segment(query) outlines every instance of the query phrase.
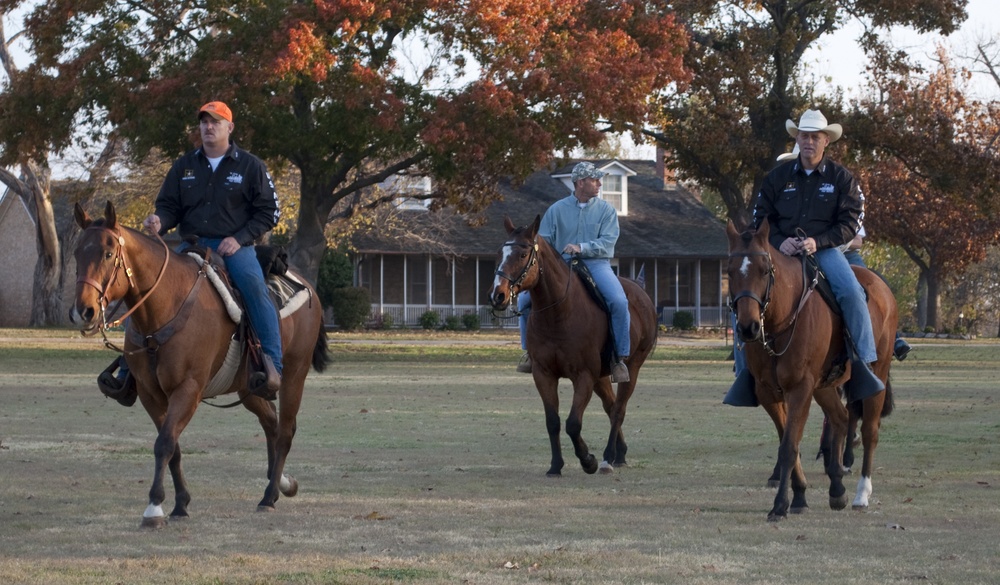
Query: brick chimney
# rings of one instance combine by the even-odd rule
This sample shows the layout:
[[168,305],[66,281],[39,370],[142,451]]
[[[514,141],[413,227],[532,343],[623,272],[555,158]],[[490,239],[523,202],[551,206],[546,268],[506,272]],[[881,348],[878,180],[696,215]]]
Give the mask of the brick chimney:
[[659,145],[656,146],[656,174],[662,181],[665,188],[676,186],[676,178],[674,170],[668,166],[669,154]]

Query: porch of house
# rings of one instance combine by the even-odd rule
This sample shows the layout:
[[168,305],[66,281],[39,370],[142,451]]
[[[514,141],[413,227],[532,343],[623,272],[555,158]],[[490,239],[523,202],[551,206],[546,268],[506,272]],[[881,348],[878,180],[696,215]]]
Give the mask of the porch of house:
[[[509,311],[495,316],[488,302],[488,293],[493,282],[496,266],[494,257],[445,258],[440,256],[372,253],[364,253],[355,258],[355,285],[366,288],[371,294],[373,321],[384,315],[390,316],[395,327],[421,327],[421,316],[428,311],[436,311],[442,324],[449,316],[477,315],[482,328],[517,327],[517,321]],[[691,312],[695,328],[720,327],[728,322],[728,308],[725,301],[725,277],[720,259],[623,258],[617,260],[616,267],[620,274],[633,279],[644,277],[646,291],[654,301],[661,325],[672,325],[675,314],[682,311]]]

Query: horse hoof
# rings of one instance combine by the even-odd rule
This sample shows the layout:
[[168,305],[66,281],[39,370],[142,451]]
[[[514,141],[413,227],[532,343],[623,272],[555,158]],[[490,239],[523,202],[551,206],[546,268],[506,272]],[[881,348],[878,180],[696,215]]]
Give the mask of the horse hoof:
[[602,461],[599,465],[598,470],[601,474],[612,474],[615,468],[606,461]]
[[779,480],[771,480],[769,479],[767,483],[767,487],[770,488],[775,488],[779,487]]
[[167,519],[162,516],[157,516],[153,517],[142,517],[141,528],[146,529],[152,529],[154,530],[164,528],[167,524]]
[[799,507],[791,507],[788,511],[792,514],[803,514],[809,510],[808,506],[801,506]]
[[852,505],[852,510],[857,511],[867,511],[868,507],[867,505]]
[[287,497],[293,497],[297,494],[299,487],[297,480],[293,477],[285,475],[282,475],[281,481],[279,483],[279,489],[281,493]]
[[842,510],[846,507],[848,502],[848,498],[846,494],[839,497],[830,497],[829,502],[830,508],[833,510]]
[[783,514],[770,513],[766,521],[774,523],[779,522],[787,517]]
[[561,472],[551,472],[551,471],[546,473],[546,477],[553,478],[561,478]]
[[274,512],[276,508],[272,505],[266,505],[260,504],[257,508],[257,512]]

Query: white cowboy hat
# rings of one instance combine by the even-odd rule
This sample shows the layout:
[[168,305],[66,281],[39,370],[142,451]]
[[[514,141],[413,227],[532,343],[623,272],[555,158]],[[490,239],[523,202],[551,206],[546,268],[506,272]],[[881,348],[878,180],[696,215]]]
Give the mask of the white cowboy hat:
[[793,149],[790,153],[784,153],[778,156],[776,160],[779,162],[781,162],[798,158],[800,152],[799,148],[796,143]]
[[806,110],[801,117],[798,126],[790,119],[786,121],[786,129],[791,137],[796,138],[799,131],[814,132],[823,132],[828,135],[831,143],[835,142],[842,136],[843,130],[841,124],[828,124],[827,120],[823,114],[818,110]]

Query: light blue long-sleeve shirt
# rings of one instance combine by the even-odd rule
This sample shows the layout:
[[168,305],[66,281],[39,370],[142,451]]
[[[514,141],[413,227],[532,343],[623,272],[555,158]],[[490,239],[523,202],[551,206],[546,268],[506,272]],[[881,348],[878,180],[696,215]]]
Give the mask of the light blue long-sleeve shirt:
[[545,213],[540,224],[539,234],[561,253],[567,244],[578,244],[581,248],[581,258],[603,258],[610,259],[614,257],[614,248],[620,233],[617,213],[613,206],[604,200],[595,197],[582,207],[573,194],[552,204]]

